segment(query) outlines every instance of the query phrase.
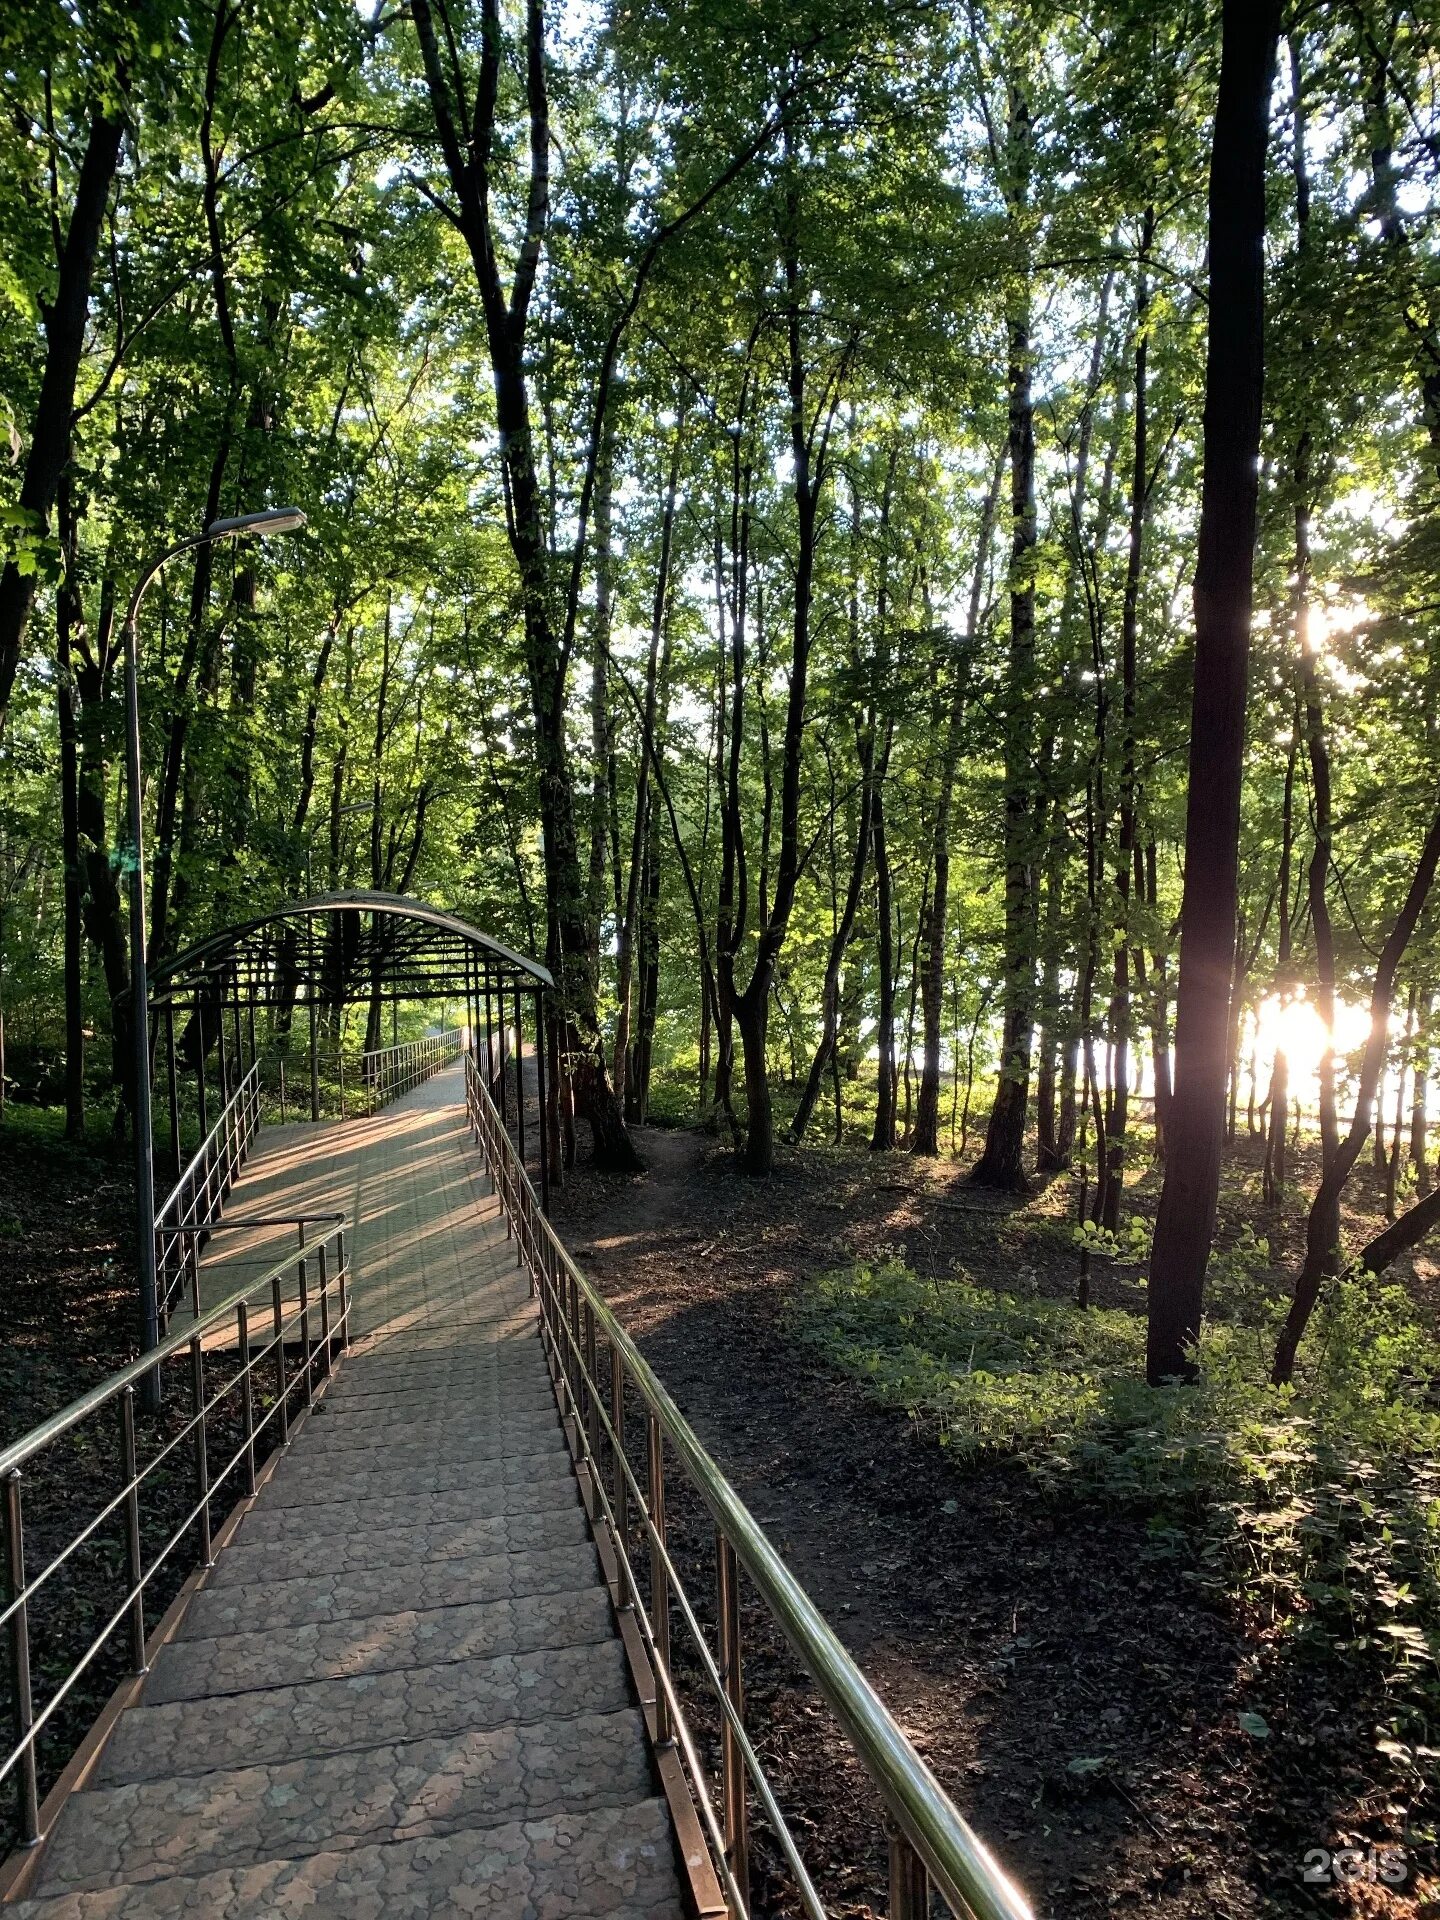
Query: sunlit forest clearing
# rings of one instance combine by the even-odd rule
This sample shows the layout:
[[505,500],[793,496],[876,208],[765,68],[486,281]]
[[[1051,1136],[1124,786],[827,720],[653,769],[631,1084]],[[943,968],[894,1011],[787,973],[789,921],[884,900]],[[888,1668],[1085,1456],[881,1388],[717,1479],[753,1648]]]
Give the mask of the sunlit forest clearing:
[[[255,1128],[378,1108],[375,1056],[426,1036],[488,1061],[556,1224],[906,1733],[1042,1914],[1433,1913],[1440,1675],[1440,5],[1028,0],[418,0],[273,9],[245,0],[0,0],[0,1440],[14,1441],[157,1341],[153,1210],[242,1090]],[[825,1912],[902,1914],[845,1771],[770,1625],[753,1627],[747,1724],[809,1837]],[[431,903],[554,978],[531,1019],[479,981],[392,992],[384,942],[341,914],[364,893]],[[319,896],[338,903],[276,938],[243,1032],[239,974],[166,1001],[198,942]],[[745,1891],[755,1915],[811,1912],[762,1820]],[[78,1743],[121,1668],[77,1691],[50,1737]],[[676,1498],[685,1555],[709,1525]]]

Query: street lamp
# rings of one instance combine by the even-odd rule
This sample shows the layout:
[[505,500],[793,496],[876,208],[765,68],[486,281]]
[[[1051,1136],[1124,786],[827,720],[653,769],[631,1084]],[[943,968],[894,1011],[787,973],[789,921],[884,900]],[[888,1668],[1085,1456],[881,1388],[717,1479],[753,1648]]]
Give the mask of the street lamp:
[[[128,828],[130,844],[130,932],[132,971],[132,1047],[134,1080],[133,1123],[135,1133],[142,1334],[142,1351],[151,1351],[159,1342],[159,1311],[154,1223],[154,1175],[150,1086],[141,773],[137,668],[137,618],[145,592],[166,563],[182,553],[226,539],[294,532],[306,526],[306,515],[295,507],[279,507],[212,521],[202,533],[180,541],[151,560],[141,572],[129,604],[122,635],[127,729]],[[143,1393],[148,1406],[158,1405],[158,1373],[149,1375]]]

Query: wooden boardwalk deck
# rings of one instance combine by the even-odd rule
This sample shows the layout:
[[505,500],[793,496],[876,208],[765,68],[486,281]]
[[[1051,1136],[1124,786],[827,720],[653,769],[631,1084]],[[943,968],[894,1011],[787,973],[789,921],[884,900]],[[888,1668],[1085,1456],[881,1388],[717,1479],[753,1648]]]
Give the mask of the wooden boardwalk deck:
[[[678,1920],[682,1908],[672,1834],[562,1431],[530,1300],[468,1138],[458,1066],[370,1120],[269,1129],[227,1206],[230,1216],[346,1209],[353,1221],[353,1348],[315,1412],[299,1429],[117,1726],[96,1769],[60,1815],[29,1897],[8,1910],[32,1920],[150,1920],[182,1915],[227,1920],[439,1920]],[[293,1244],[293,1228],[217,1235],[203,1274],[209,1300]]]

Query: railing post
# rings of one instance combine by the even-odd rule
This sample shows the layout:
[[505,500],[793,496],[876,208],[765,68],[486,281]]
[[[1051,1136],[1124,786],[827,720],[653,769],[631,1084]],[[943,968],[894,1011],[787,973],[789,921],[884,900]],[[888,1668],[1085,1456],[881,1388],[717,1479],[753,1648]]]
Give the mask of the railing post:
[[134,1416],[134,1389],[127,1386],[121,1395],[122,1472],[125,1478],[125,1545],[126,1569],[129,1592],[129,1612],[132,1668],[137,1674],[146,1671],[144,1594],[141,1584],[141,1555],[139,1493]]
[[[725,1694],[737,1716],[743,1719],[744,1705],[737,1559],[733,1548],[722,1530],[716,1530],[719,1671]],[[721,1726],[724,1829],[726,1859],[744,1901],[744,1913],[749,1913],[749,1864],[745,1766],[740,1744],[728,1715]]]
[[906,1837],[893,1829],[889,1837],[889,1920],[927,1920],[929,1909],[928,1877],[923,1863]]
[[655,1655],[658,1667],[655,1704],[657,1745],[667,1745],[673,1740],[669,1702],[665,1687],[670,1675],[670,1600],[668,1575],[660,1549],[666,1543],[666,1514],[662,1434],[657,1416],[652,1411],[647,1420],[648,1470],[647,1480],[650,1523],[654,1531],[650,1538],[651,1618]]
[[320,1319],[321,1323],[321,1371],[327,1378],[331,1372],[330,1320],[328,1286],[328,1245],[323,1241],[318,1249]]
[[347,1351],[350,1345],[349,1311],[348,1300],[348,1267],[343,1226],[337,1232],[337,1257],[338,1273],[337,1278],[341,1347],[342,1352]]
[[627,1457],[623,1357],[613,1342],[610,1347],[610,1417],[613,1434],[613,1508],[620,1590],[619,1599],[621,1606],[628,1607],[632,1604],[629,1558],[629,1487],[625,1469]]
[[588,1448],[593,1471],[598,1475],[599,1469],[598,1457],[600,1422],[597,1388],[598,1360],[594,1310],[587,1298],[583,1306],[586,1427]]
[[205,1390],[202,1340],[198,1332],[191,1335],[190,1346],[192,1397],[192,1410],[194,1418],[195,1486],[199,1520],[202,1564],[208,1567],[213,1564],[208,1472],[207,1417],[205,1409]]
[[242,1300],[237,1306],[237,1348],[240,1371],[241,1405],[243,1448],[242,1463],[244,1491],[247,1496],[253,1496],[256,1490],[254,1435],[254,1408],[250,1345],[248,1304]]
[[17,1767],[17,1806],[21,1839],[26,1846],[35,1845],[39,1834],[37,1768],[31,1732],[33,1724],[33,1701],[31,1685],[28,1604],[22,1597],[26,1586],[20,1469],[15,1469],[7,1477],[5,1491],[6,1576],[6,1602],[16,1610],[10,1615],[9,1630],[13,1729],[20,1756]]
[[579,1289],[573,1275],[569,1274],[568,1337],[565,1344],[566,1373],[569,1384],[572,1414],[578,1426],[582,1418],[583,1402],[580,1377],[582,1352]]
[[312,1362],[307,1274],[305,1225],[302,1219],[298,1224],[299,1257],[297,1264],[299,1317],[302,1363],[302,1387],[305,1406],[309,1408],[313,1403]]
[[283,1334],[284,1318],[281,1274],[277,1272],[272,1278],[272,1306],[278,1416],[281,1445],[288,1445],[288,1425],[287,1386]]
[[281,1123],[285,1125],[287,1118],[286,1085],[285,1062],[283,1056],[279,1063],[279,1095],[281,1114]]

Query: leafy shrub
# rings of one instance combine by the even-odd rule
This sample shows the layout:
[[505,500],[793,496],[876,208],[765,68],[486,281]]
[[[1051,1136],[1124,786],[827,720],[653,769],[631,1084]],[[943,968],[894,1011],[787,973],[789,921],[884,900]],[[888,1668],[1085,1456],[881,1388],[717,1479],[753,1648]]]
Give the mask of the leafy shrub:
[[1292,1389],[1264,1384],[1279,1304],[1260,1284],[1270,1253],[1264,1242],[1244,1236],[1217,1264],[1214,1317],[1201,1345],[1202,1383],[1193,1389],[1151,1389],[1144,1382],[1145,1328],[1135,1314],[992,1290],[963,1280],[922,1281],[896,1257],[827,1274],[795,1306],[802,1334],[885,1404],[902,1409],[959,1460],[1012,1458],[1051,1487],[1144,1512],[1154,1553],[1185,1555],[1191,1578],[1218,1589],[1278,1631],[1330,1654],[1378,1663],[1393,1705],[1396,1754],[1411,1754],[1440,1703],[1434,1678],[1440,1622],[1440,1347],[1417,1322],[1405,1292],[1357,1274],[1332,1288],[1318,1313],[1306,1373]]

